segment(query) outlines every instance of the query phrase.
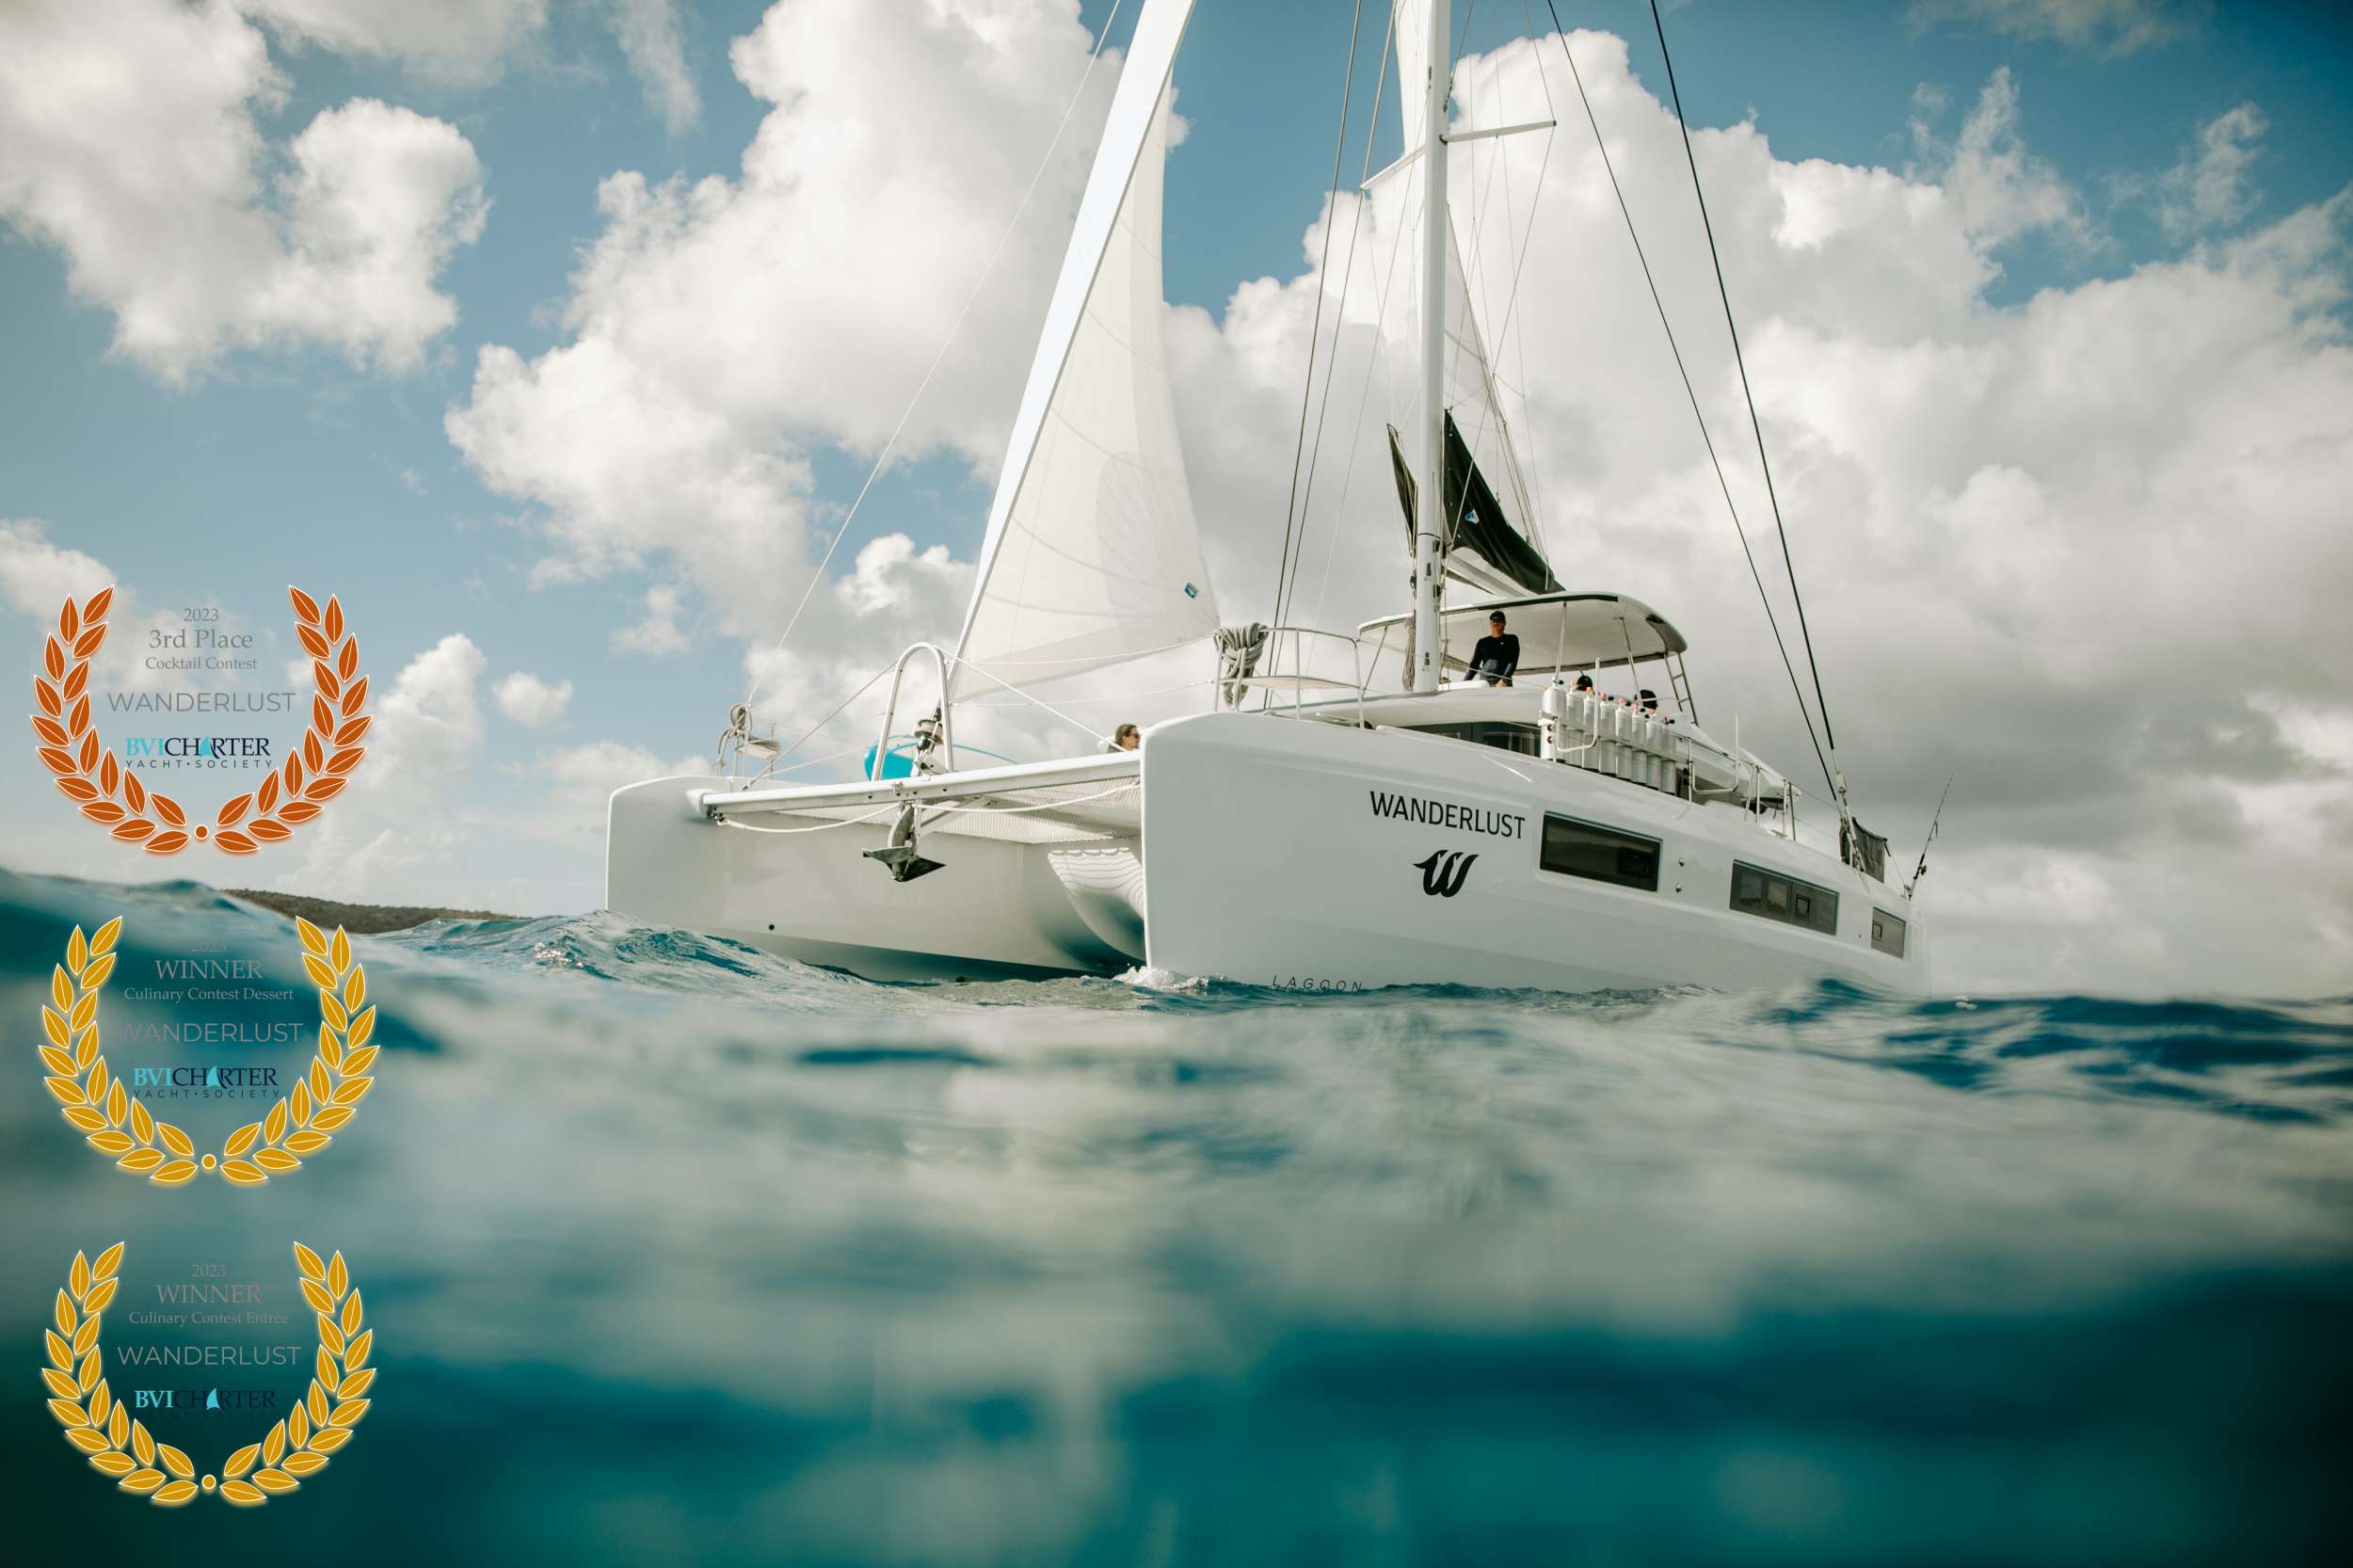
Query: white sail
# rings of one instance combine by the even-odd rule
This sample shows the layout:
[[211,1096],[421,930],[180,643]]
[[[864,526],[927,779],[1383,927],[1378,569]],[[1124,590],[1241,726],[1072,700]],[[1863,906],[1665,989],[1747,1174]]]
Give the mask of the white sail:
[[1401,120],[1402,147],[1409,151],[1421,147],[1427,131],[1425,115],[1431,13],[1430,0],[1396,0],[1392,32],[1399,76],[1398,106]]
[[959,646],[958,694],[1069,675],[1204,637],[1218,624],[1182,458],[1162,344],[1162,191],[1172,65],[1193,0],[1147,0],[1139,20],[1038,347],[993,503],[974,591]]
[[[1502,394],[1472,300],[1455,213],[1449,213],[1447,238],[1445,399],[1465,441],[1482,472],[1502,489],[1514,529],[1533,540],[1538,528],[1533,501],[1512,439]],[[1399,0],[1395,28],[1400,108],[1405,148],[1418,147],[1424,138],[1430,0]],[[1424,186],[1417,158],[1398,165],[1389,175],[1410,205]],[[1418,287],[1400,291],[1400,299],[1409,305],[1421,296]],[[1423,422],[1405,413],[1401,427],[1418,433]],[[1479,582],[1482,589],[1497,589],[1496,582]]]

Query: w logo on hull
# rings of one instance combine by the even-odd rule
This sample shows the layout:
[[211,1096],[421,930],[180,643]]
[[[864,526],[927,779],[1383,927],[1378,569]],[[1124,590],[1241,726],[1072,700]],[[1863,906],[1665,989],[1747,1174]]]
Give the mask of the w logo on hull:
[[1414,866],[1422,872],[1422,889],[1426,895],[1452,898],[1461,890],[1472,865],[1479,857],[1478,853],[1449,852],[1436,852]]

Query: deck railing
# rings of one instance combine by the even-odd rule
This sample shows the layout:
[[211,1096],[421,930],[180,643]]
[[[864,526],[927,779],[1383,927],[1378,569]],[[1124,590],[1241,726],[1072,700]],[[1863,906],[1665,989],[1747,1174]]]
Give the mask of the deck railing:
[[[1362,657],[1361,639],[1353,635],[1308,626],[1279,625],[1269,628],[1262,667],[1268,672],[1227,679],[1221,654],[1216,699],[1229,706],[1239,706],[1238,697],[1229,701],[1227,688],[1250,688],[1261,692],[1264,712],[1279,712],[1273,697],[1287,687],[1291,695],[1289,716],[1297,716],[1305,704],[1305,691],[1346,692],[1354,696],[1359,726],[1364,723],[1363,702],[1369,679]],[[1352,668],[1349,681],[1308,672],[1305,642],[1309,637],[1348,646]],[[1273,673],[1280,666],[1285,638],[1290,643],[1289,674]]]

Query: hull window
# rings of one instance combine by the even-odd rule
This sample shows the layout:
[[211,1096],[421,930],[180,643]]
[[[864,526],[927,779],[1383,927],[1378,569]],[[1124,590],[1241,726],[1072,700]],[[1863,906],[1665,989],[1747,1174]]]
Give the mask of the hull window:
[[1837,931],[1838,894],[1833,890],[1737,861],[1732,877],[1731,905],[1732,909],[1832,935]]
[[1905,955],[1909,925],[1904,920],[1875,907],[1872,912],[1871,937],[1873,947],[1876,951],[1900,958]]
[[1654,892],[1657,889],[1661,841],[1549,813],[1545,814],[1539,865],[1546,871]]

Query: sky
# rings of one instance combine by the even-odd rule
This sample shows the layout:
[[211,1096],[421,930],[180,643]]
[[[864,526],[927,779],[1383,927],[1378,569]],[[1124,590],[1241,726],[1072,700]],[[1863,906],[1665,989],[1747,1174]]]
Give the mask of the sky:
[[[143,858],[76,822],[31,752],[0,775],[0,858],[16,869],[121,879],[173,873],[364,901],[568,913],[600,902],[603,797],[620,782],[700,766],[735,699],[797,734],[912,639],[953,634],[1026,369],[1136,6],[1091,0],[783,0],[772,7],[625,0],[11,0],[0,25],[0,642],[31,668],[64,597],[118,586],[101,684],[139,689],[139,637],[200,606],[258,649],[260,689],[297,663],[284,585],[342,599],[376,694],[370,757],[321,821],[247,864]],[[2353,28],[2341,7],[2106,0],[1938,0],[1852,6],[1683,0],[1666,25],[1857,809],[1908,864],[1953,782],[1922,897],[1945,984],[1966,988],[2345,995],[2353,983],[2353,366],[2345,294],[2353,263]],[[1572,584],[1636,593],[1687,632],[1702,715],[1805,778],[1811,753],[1566,67],[1582,74],[1760,562],[1780,564],[1647,8],[1561,5],[1464,5],[1458,124],[1558,119],[1557,129],[1458,148],[1455,181],[1484,205],[1474,263],[1521,284],[1483,302],[1556,567]],[[1190,474],[1225,618],[1267,613],[1312,334],[1334,389],[1306,526],[1310,608],[1334,626],[1401,609],[1400,529],[1380,488],[1382,219],[1353,190],[1399,151],[1380,8],[1330,0],[1200,1],[1179,60],[1166,210],[1165,328]],[[1070,698],[1087,715],[1173,713],[1111,685]],[[1000,713],[1002,749],[1068,744]],[[891,460],[853,517],[849,505],[896,427]],[[1345,87],[1344,194],[1329,198]],[[871,718],[821,743],[855,750]]]

